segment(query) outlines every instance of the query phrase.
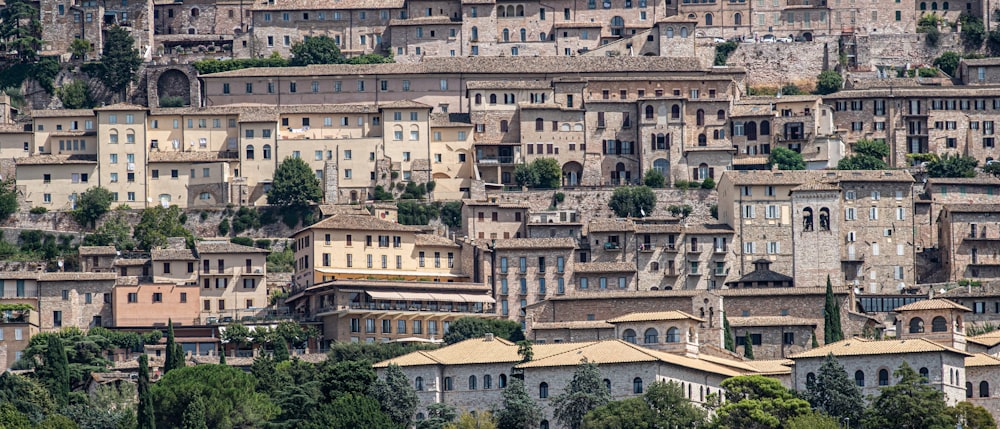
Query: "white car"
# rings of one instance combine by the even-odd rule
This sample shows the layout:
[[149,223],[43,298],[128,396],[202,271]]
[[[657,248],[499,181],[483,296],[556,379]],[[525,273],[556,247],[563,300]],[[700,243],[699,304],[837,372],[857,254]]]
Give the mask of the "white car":
[[760,40],[761,43],[774,43],[776,40],[775,36],[769,34],[761,37]]
[[792,43],[793,41],[794,40],[790,37],[783,37],[777,39],[777,42],[784,43]]
[[713,42],[717,44],[726,43],[727,41],[726,39],[718,37],[714,38]]

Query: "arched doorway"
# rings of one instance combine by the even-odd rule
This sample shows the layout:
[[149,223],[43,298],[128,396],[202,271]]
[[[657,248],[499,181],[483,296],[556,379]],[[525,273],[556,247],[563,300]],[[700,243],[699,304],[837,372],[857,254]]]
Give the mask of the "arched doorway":
[[579,186],[583,168],[581,164],[575,161],[571,161],[564,164],[562,167],[563,187],[570,187]]
[[666,178],[669,178],[670,170],[669,161],[660,157],[659,159],[654,160],[653,165],[653,169],[661,174]]

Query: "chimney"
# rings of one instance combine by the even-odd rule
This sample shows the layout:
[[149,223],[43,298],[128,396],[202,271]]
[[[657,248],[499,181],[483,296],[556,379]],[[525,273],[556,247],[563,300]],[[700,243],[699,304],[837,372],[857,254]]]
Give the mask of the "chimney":
[[494,334],[492,333],[486,333],[483,341],[490,342],[494,340]]

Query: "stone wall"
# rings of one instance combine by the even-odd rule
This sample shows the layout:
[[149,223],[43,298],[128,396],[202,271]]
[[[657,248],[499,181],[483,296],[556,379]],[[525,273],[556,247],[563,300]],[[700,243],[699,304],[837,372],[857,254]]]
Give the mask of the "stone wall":
[[[603,219],[616,217],[613,211],[607,206],[613,192],[613,188],[602,188],[600,189],[580,189],[552,191],[537,191],[490,193],[490,197],[497,197],[499,202],[515,204],[528,204],[531,212],[546,211],[552,204],[554,192],[561,192],[566,195],[564,202],[557,209],[570,209],[577,210],[580,215],[580,222],[585,224],[593,219]],[[656,189],[657,204],[652,213],[647,213],[648,216],[669,216],[667,209],[670,205],[677,205],[686,204],[691,205],[694,210],[690,217],[694,222],[717,223],[718,221],[710,216],[710,207],[717,203],[717,195],[714,191],[702,190],[695,190],[683,191],[675,189]]]
[[[834,62],[837,57],[837,43],[815,41],[813,42],[776,43],[740,43],[738,48],[730,55],[728,64],[745,67],[747,71],[746,80],[749,85],[776,86],[787,84],[794,84],[811,87],[817,75],[823,70],[826,53]],[[700,49],[702,56],[709,55],[714,56],[714,49]],[[703,64],[712,64],[706,61],[702,58]]]
[[859,65],[890,65],[897,66],[929,64],[938,56],[945,51],[963,52],[959,33],[942,33],[937,48],[927,46],[924,34],[874,34],[857,37],[857,60]]

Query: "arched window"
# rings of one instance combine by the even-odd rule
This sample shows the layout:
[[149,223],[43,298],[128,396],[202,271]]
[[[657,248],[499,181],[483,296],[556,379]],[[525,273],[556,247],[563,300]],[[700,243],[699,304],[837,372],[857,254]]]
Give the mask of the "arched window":
[[932,319],[932,332],[948,332],[948,323],[946,319],[941,316],[937,316]]
[[658,331],[654,328],[650,328],[645,331],[644,336],[644,344],[654,344],[658,342]]
[[605,379],[603,380],[605,388],[609,394],[611,391],[611,383],[610,379]]
[[687,27],[681,27],[680,32],[680,37],[684,38],[688,37],[688,31]]
[[634,330],[630,329],[626,329],[623,333],[622,340],[631,343],[636,344],[636,333]]
[[678,119],[680,116],[680,106],[675,104],[671,108],[671,118],[674,119]]
[[760,127],[759,134],[762,135],[770,135],[771,129],[769,121],[765,120],[764,120],[760,122]]
[[922,378],[921,383],[924,384],[928,383],[929,379],[929,372],[928,368],[924,367],[919,368],[919,373]]
[[523,5],[520,5],[516,6],[516,16],[521,17],[525,16],[524,15],[524,7]]
[[668,38],[672,38],[674,35],[674,31],[672,27],[667,27],[666,32],[666,37]]
[[198,17],[200,13],[200,10],[197,8],[192,8],[191,11],[191,16],[194,17]]
[[888,370],[883,368],[879,370],[878,375],[878,380],[879,386],[888,386],[889,384],[889,374]]
[[717,111],[717,120],[725,120],[726,117],[725,110],[721,109]]
[[473,41],[477,41],[478,39],[478,27],[474,26],[471,29],[471,40]]
[[806,376],[806,386],[809,388],[815,384],[815,374],[811,372],[808,372]]
[[507,120],[501,120],[500,123],[500,131],[503,132],[508,132],[509,124]]
[[549,393],[548,390],[548,384],[545,382],[543,382],[539,384],[539,398],[548,398]]
[[263,148],[263,159],[267,160],[272,158],[271,157],[271,145],[269,144],[264,144],[262,150]]
[[654,119],[654,110],[653,106],[649,105],[648,104],[645,108],[645,119]]
[[704,18],[705,20],[705,25],[708,26],[712,26],[713,24],[713,15],[710,13],[706,13]]
[[938,5],[937,2],[932,2],[931,4],[931,8],[932,10],[936,10],[938,9]]
[[503,41],[505,42],[509,42],[510,40],[510,38],[509,29],[504,28],[502,32]]
[[521,42],[525,42],[527,38],[526,35],[526,30],[525,28],[521,28],[519,32],[520,40]]
[[980,382],[979,389],[979,397],[983,398],[988,397],[990,396],[989,391],[989,386],[988,382],[984,380]]
[[757,126],[755,121],[749,121],[744,124],[745,134],[748,140],[757,140]]
[[550,429],[549,423],[548,420],[543,420],[540,422],[539,429]]
[[508,17],[512,17],[516,16],[514,6],[510,5],[512,6],[507,6],[506,16]]
[[547,39],[546,33],[545,32],[541,32],[539,36],[539,40],[542,41],[546,41]]
[[703,109],[698,109],[696,113],[696,125],[699,126],[703,126],[705,123],[705,114]]
[[820,209],[819,214],[820,230],[830,231],[830,212],[828,208],[824,207]]
[[653,261],[650,266],[650,270],[654,272],[659,271],[659,262]]
[[636,377],[633,381],[633,393],[636,394],[642,394],[643,392],[643,382],[642,378],[638,377]]
[[742,18],[741,13],[735,13],[734,16],[734,25],[736,25],[737,26],[742,25]]
[[497,95],[495,94],[490,94],[489,99],[489,104],[496,104],[497,102]]
[[814,231],[814,215],[813,211],[810,206],[803,209],[803,231]]
[[909,333],[924,333],[924,323],[922,319],[918,317],[910,319],[909,326]]
[[707,146],[707,138],[705,134],[701,132],[698,137],[698,146]]
[[420,421],[425,420],[425,415],[422,413],[417,413],[416,418],[416,420]]
[[696,179],[699,180],[703,180],[710,177],[711,173],[710,169],[706,163],[701,163],[698,168],[698,173]]
[[973,386],[971,382],[966,382],[966,398],[972,398],[974,395]]
[[477,388],[477,379],[475,375],[470,375],[468,379],[468,390],[476,390]]
[[921,2],[919,8],[921,10],[926,10],[927,8],[927,6],[926,2]]
[[680,333],[679,329],[675,327],[668,328],[666,335],[666,342],[673,343],[680,342]]
[[942,8],[944,10],[949,10],[949,2],[945,1],[944,3],[943,1]]
[[864,387],[865,385],[865,379],[864,372],[860,370],[859,370],[855,372],[855,382],[857,386]]
[[535,123],[535,131],[539,131],[539,132],[544,130],[544,120],[541,118],[536,118]]
[[415,390],[418,391],[423,391],[424,387],[423,386],[423,378],[419,376],[415,378]]
[[252,145],[247,145],[246,148],[246,159],[249,160],[253,160],[254,158],[254,146]]
[[482,103],[482,95],[477,93],[476,95],[475,93],[475,104],[477,105],[481,105]]
[[453,382],[451,377],[445,377],[444,380],[444,389],[445,391],[449,391],[453,390]]
[[492,387],[492,376],[488,374],[487,374],[483,376],[483,389],[491,389]]
[[506,374],[500,374],[498,378],[498,387],[501,388],[505,388],[507,385],[507,378]]

